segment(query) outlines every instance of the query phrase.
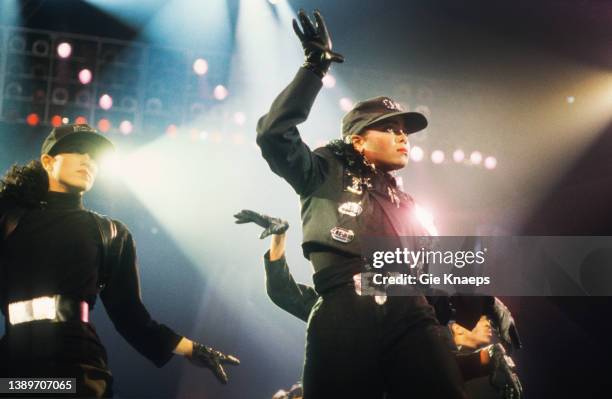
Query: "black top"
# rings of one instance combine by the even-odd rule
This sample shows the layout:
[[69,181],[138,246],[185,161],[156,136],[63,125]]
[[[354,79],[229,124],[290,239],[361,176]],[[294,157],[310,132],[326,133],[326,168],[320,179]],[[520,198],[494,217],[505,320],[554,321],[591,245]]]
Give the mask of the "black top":
[[[0,265],[0,301],[5,315],[8,303],[30,299],[41,296],[59,294],[87,301],[93,309],[97,295],[97,283],[101,252],[101,237],[93,214],[83,208],[81,195],[49,192],[40,209],[28,209],[2,247],[2,261]],[[153,320],[141,300],[139,279],[134,240],[126,227],[118,221],[114,221],[118,229],[116,245],[120,248],[116,261],[112,262],[110,278],[100,296],[110,318],[121,335],[136,349],[159,367],[169,361],[181,337],[164,325]],[[72,356],[83,356],[78,360],[84,362],[103,353],[103,348],[92,325],[82,323],[54,323],[56,332],[50,345],[60,348],[65,345],[71,348]],[[12,204],[0,201],[0,217]],[[7,326],[7,337],[17,336],[10,331],[18,326]],[[40,323],[34,322],[31,327],[37,329]],[[75,345],[74,337],[79,339],[79,343]],[[22,329],[30,327],[17,325]],[[59,349],[53,353],[63,353]]]

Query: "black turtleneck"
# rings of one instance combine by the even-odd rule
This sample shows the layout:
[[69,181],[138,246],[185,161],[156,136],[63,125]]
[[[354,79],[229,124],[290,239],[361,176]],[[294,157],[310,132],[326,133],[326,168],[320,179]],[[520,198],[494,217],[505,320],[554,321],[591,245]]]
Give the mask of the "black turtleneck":
[[[59,294],[87,301],[93,309],[98,292],[97,283],[101,252],[101,237],[93,214],[84,208],[81,195],[55,192],[49,192],[41,203],[40,208],[26,210],[15,230],[8,238],[2,247],[2,261],[0,265],[0,298],[3,314],[10,302],[26,300],[41,296]],[[124,225],[116,221],[118,229],[117,239],[121,249],[120,255],[112,265],[111,276],[100,296],[110,317],[118,331],[135,348],[159,367],[166,363],[172,356],[172,351],[180,339],[172,330],[152,319],[141,300],[135,248],[132,236]],[[54,323],[63,325],[58,329],[66,334],[56,334],[59,354],[65,349],[71,352],[71,356],[84,356],[78,361],[87,362],[91,355],[105,357],[102,346],[92,326],[88,324],[75,326],[70,323]],[[75,349],[74,336],[82,336],[82,341]],[[0,204],[0,216],[5,205]]]
[[4,245],[5,276],[10,285],[6,287],[6,299],[8,303],[37,297],[50,294],[63,294],[86,300],[92,305],[95,301],[99,250],[100,241],[97,226],[89,213],[84,209],[81,195],[55,192],[49,192],[39,208],[28,210],[21,219],[17,228]]

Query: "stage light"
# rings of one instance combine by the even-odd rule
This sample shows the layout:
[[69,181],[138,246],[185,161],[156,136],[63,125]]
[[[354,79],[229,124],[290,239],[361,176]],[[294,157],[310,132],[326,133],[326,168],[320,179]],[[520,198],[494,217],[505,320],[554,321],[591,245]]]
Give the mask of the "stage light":
[[92,72],[88,69],[85,68],[80,71],[78,75],[79,81],[84,85],[85,85],[89,84],[92,80]]
[[193,69],[196,74],[197,75],[202,76],[206,74],[208,70],[208,64],[206,60],[201,58],[199,58],[194,61],[193,65]]
[[61,42],[57,47],[57,53],[60,58],[67,58],[71,55],[72,51],[72,47],[69,43],[65,42]]
[[176,138],[178,134],[178,129],[176,125],[172,124],[166,128],[166,133],[169,137],[174,138]]
[[454,151],[453,156],[454,161],[458,163],[463,162],[465,158],[465,153],[460,149],[458,149]]
[[113,101],[111,96],[107,94],[103,94],[100,98],[99,101],[99,105],[103,110],[107,110],[111,109],[113,105]]
[[242,126],[245,124],[246,120],[246,115],[242,112],[235,112],[233,116],[234,121],[238,126]]
[[415,208],[415,215],[417,219],[420,223],[426,230],[431,236],[438,236],[438,231],[434,223],[433,214],[429,211],[423,207],[416,203]]
[[62,117],[58,115],[53,115],[51,119],[51,123],[53,127],[57,127],[61,126],[62,122]]
[[228,95],[229,94],[227,89],[222,85],[218,85],[214,88],[214,92],[213,92],[215,99],[216,99],[220,101],[224,100]]
[[489,156],[485,159],[484,164],[487,169],[495,169],[497,165],[497,160],[496,158],[492,156]]
[[70,121],[68,117],[63,117],[62,119],[62,123],[64,124],[68,124]]
[[573,96],[568,96],[566,99],[567,103],[569,104],[573,104],[575,101],[575,97]]
[[473,151],[470,156],[470,160],[472,163],[477,165],[481,163],[483,158],[481,153],[478,151]]
[[101,155],[100,163],[100,175],[104,177],[108,176],[110,177],[114,177],[118,176],[121,169],[119,156],[113,151],[109,151]]
[[336,80],[334,76],[330,74],[326,74],[322,79],[323,85],[326,88],[331,88],[335,87],[336,83]]
[[77,116],[75,119],[75,124],[87,124],[87,118],[86,118],[83,116]]
[[416,162],[420,162],[424,157],[424,152],[422,148],[418,146],[413,146],[410,151],[410,157],[412,161]]
[[104,133],[108,132],[109,131],[111,127],[111,123],[108,119],[104,118],[103,118],[99,120],[97,126],[100,131]]
[[26,123],[30,126],[36,126],[39,124],[40,120],[38,114],[34,113],[30,113],[26,118]]
[[133,125],[129,120],[125,120],[121,122],[119,126],[119,129],[122,134],[127,135],[131,134],[133,130]]
[[341,110],[345,112],[349,112],[353,107],[353,105],[354,105],[352,100],[346,97],[342,97],[339,101],[339,103]]
[[431,157],[432,162],[436,164],[440,164],[444,162],[445,158],[445,155],[443,151],[439,150],[436,150],[432,152]]

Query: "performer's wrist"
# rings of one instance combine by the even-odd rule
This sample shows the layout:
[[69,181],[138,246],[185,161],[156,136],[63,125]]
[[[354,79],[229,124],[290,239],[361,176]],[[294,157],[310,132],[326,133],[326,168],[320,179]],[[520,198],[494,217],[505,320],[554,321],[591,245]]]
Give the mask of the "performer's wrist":
[[184,356],[189,357],[191,357],[193,352],[193,341],[190,340],[184,337],[183,336],[173,351],[173,353]]

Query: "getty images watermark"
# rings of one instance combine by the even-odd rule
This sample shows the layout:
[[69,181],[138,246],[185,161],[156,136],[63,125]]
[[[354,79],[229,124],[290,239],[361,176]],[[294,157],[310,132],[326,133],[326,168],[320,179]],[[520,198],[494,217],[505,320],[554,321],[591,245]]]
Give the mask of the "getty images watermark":
[[362,294],[369,295],[446,295],[451,294],[510,296],[591,296],[612,295],[612,237],[525,236],[519,237],[499,237],[449,236],[445,237],[407,237],[391,238],[369,237],[362,241],[363,256],[366,264],[359,276]]

